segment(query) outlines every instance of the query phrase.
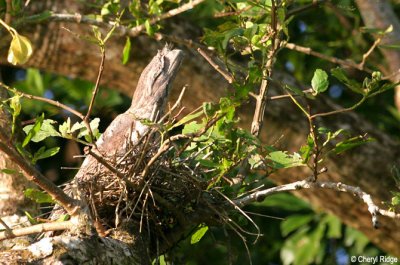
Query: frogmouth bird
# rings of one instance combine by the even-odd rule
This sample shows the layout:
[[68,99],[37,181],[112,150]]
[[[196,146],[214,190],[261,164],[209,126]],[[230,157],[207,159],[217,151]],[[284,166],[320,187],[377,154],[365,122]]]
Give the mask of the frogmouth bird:
[[[157,54],[146,67],[143,71],[140,77],[133,96],[130,108],[125,112],[116,117],[100,137],[96,143],[97,151],[104,157],[112,157],[116,158],[121,157],[127,152],[128,146],[134,146],[138,144],[142,136],[148,132],[151,128],[142,120],[149,120],[155,123],[164,113],[173,82],[181,64],[184,54],[182,50],[176,49],[172,49],[167,45],[161,50],[159,50]],[[105,169],[104,165],[91,155],[88,155],[85,159],[76,175],[71,183],[66,186],[65,192],[71,195],[71,185],[75,184],[79,188],[81,183],[91,181],[96,174]],[[55,220],[66,212],[59,207],[55,207],[49,219]]]

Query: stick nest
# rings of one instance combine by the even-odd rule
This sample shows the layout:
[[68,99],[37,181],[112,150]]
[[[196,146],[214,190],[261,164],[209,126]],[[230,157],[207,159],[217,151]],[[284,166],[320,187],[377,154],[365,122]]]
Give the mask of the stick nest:
[[92,211],[94,220],[101,223],[107,229],[114,229],[128,222],[138,224],[141,231],[144,229],[159,235],[163,235],[177,223],[184,221],[184,216],[194,211],[198,205],[202,191],[206,189],[207,185],[201,178],[202,169],[199,165],[193,166],[193,160],[178,158],[179,149],[171,142],[164,150],[160,151],[161,137],[154,130],[142,138],[141,144],[134,146],[128,146],[127,153],[119,157],[114,156],[106,158],[108,164],[120,172],[119,176],[114,172],[101,165],[96,173],[85,182],[80,183],[80,190],[84,192],[88,203]]

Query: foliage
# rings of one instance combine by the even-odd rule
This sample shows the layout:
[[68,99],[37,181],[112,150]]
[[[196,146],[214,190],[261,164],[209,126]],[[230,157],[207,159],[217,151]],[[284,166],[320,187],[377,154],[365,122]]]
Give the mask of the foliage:
[[[308,167],[316,179],[316,171],[321,168],[327,156],[338,155],[374,140],[366,136],[354,136],[344,129],[333,130],[326,127],[316,127],[313,123],[315,118],[309,110],[310,101],[319,100],[320,94],[330,92],[334,83],[347,93],[343,103],[349,107],[334,113],[323,113],[320,117],[356,109],[375,97],[392,90],[396,85],[383,80],[382,74],[372,66],[379,55],[375,55],[367,65],[375,70],[357,76],[342,67],[334,67],[331,63],[284,50],[285,45],[289,40],[316,50],[323,50],[326,55],[354,54],[350,59],[359,60],[363,54],[359,51],[367,48],[363,43],[361,49],[352,40],[353,36],[341,26],[330,9],[325,8],[313,17],[308,10],[296,16],[287,16],[288,11],[312,1],[249,1],[207,1],[188,12],[192,17],[198,17],[198,24],[203,25],[204,35],[201,40],[203,44],[214,49],[225,66],[225,70],[233,79],[234,92],[220,99],[217,104],[205,103],[197,110],[177,121],[170,120],[165,124],[152,124],[143,120],[144,124],[158,126],[162,139],[161,144],[165,143],[171,135],[183,134],[191,141],[179,140],[171,151],[174,156],[173,164],[189,161],[189,169],[197,173],[192,177],[205,186],[203,193],[208,202],[230,200],[247,194],[266,185],[270,185],[268,178],[274,172],[292,167]],[[363,253],[378,255],[379,250],[369,245],[368,239],[357,231],[342,225],[337,217],[314,212],[309,205],[287,194],[276,194],[263,202],[248,207],[276,207],[284,211],[284,221],[274,223],[275,234],[266,224],[262,227],[273,234],[269,243],[272,247],[268,257],[276,263],[291,264],[319,264],[336,263],[341,255],[347,257]],[[310,124],[310,132],[301,148],[293,152],[278,149],[275,145],[267,145],[260,142],[256,135],[238,127],[237,109],[248,100],[249,92],[256,93],[257,89],[264,80],[279,83],[282,89],[306,116]],[[63,113],[61,120],[50,119],[51,115],[59,114],[54,106],[21,98],[19,93],[10,89],[11,98],[2,101],[2,106],[12,114],[12,133],[14,134],[18,124],[18,119],[23,112],[33,114],[35,122],[22,128],[26,135],[22,141],[16,144],[17,150],[35,164],[40,160],[55,156],[60,150],[59,145],[47,148],[46,144],[38,147],[33,144],[60,137],[87,145],[92,143],[90,130],[96,140],[100,135],[100,118],[91,119],[89,130],[85,121],[72,121],[69,113]],[[141,5],[139,1],[131,1],[127,10],[122,10],[119,1],[111,0],[93,4],[99,9],[99,14],[90,14],[113,25],[104,38],[98,27],[93,26],[93,36],[76,36],[98,45],[104,54],[106,43],[119,25],[134,28],[142,25],[147,35],[154,37],[156,33],[163,29],[160,20],[155,19],[185,3],[180,1],[149,1],[147,5]],[[27,69],[25,80],[13,83],[18,91],[41,96],[47,93],[80,111],[90,104],[92,84],[40,72],[35,69]],[[187,231],[186,249],[190,239],[191,248],[209,247],[212,241],[209,234],[217,234],[216,238],[237,236],[227,220],[223,225],[224,233],[207,224],[201,224]],[[291,71],[296,78],[311,84],[312,94],[299,90],[274,79],[271,73],[272,66]],[[29,41],[11,29],[14,34],[12,44],[12,62],[25,63],[32,52]],[[182,252],[173,250],[153,263],[167,264],[168,258],[189,261],[187,264],[201,264],[190,257],[182,257]],[[230,211],[227,217],[247,229],[253,221],[244,214]],[[37,190],[27,190],[24,194],[40,203],[53,203],[48,196]],[[352,10],[350,1],[339,1],[342,11],[357,23],[358,15]],[[103,104],[113,107],[122,103],[121,96],[108,90],[109,95]],[[385,35],[391,30],[361,29],[355,33],[358,38],[366,38],[363,34]],[[219,242],[212,253],[221,260],[221,253],[234,256],[226,245]],[[122,64],[128,63],[132,42],[128,36],[122,54]],[[248,174],[238,183],[233,182],[244,163],[248,163]],[[400,193],[394,191],[392,200],[388,205],[393,212],[400,203]],[[207,18],[232,11],[235,15],[214,19]],[[236,64],[232,58],[240,56],[248,61],[242,65]],[[39,21],[46,20],[51,14],[43,13],[35,18]],[[243,262],[243,252],[231,258],[238,262]],[[400,174],[395,167],[392,172],[398,184]],[[124,12],[129,13],[134,19],[122,20]],[[255,260],[267,261],[253,253]],[[385,48],[399,48],[396,46],[381,46]],[[276,234],[279,228],[282,234]],[[337,244],[333,248],[328,244]],[[322,23],[315,23],[319,18]]]

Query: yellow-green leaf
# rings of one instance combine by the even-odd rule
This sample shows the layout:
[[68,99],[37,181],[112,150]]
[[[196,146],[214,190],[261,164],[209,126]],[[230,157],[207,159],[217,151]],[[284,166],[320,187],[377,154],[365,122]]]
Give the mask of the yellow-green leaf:
[[191,237],[191,244],[195,244],[199,242],[200,240],[205,234],[208,230],[208,226],[202,224],[200,225],[199,225],[198,229]]
[[12,34],[13,38],[10,45],[7,61],[14,65],[18,64],[22,64],[26,63],[29,59],[33,52],[31,43],[29,39],[21,35],[19,35],[15,30]]

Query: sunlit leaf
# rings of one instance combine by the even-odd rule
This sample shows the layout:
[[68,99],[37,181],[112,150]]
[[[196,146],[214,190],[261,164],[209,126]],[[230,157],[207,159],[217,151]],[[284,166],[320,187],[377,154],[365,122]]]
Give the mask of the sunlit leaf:
[[400,45],[390,44],[382,44],[378,46],[381,48],[387,49],[400,50]]
[[366,144],[366,143],[375,141],[376,140],[372,138],[364,139],[360,139],[357,137],[353,137],[353,138],[346,140],[337,144],[336,143],[336,147],[333,149],[333,153],[334,152],[337,154],[343,153],[345,151],[360,145]]
[[272,162],[272,164],[267,164],[271,167],[275,169],[279,169],[292,167],[299,166],[304,166],[303,163],[301,156],[299,154],[295,154],[291,155],[286,153],[286,151],[276,151],[269,153],[266,157],[266,159]]
[[[35,142],[39,142],[43,140],[48,137],[60,136],[62,135],[58,132],[56,130],[53,125],[53,124],[57,124],[57,122],[53,120],[49,119],[47,119],[43,121],[42,126],[41,126],[39,131],[32,137],[31,141]],[[23,128],[24,132],[28,134],[28,132],[32,129],[34,125],[28,125]]]
[[128,37],[127,36],[126,41],[123,51],[123,57],[122,62],[124,65],[128,62],[130,53],[131,45],[130,37]]
[[44,118],[44,113],[42,113],[42,115],[37,118],[35,123],[34,125],[29,131],[22,144],[22,147],[25,147],[38,132],[39,132],[43,122]]
[[43,151],[37,155],[35,153],[34,157],[35,161],[42,159],[44,159],[55,155],[59,152],[60,148],[61,147],[54,147]]
[[199,225],[199,227],[197,231],[191,236],[191,244],[195,244],[198,243],[208,230],[208,226],[207,226],[203,224],[201,225]]
[[12,39],[8,53],[8,57],[7,58],[8,62],[9,62],[14,65],[20,64],[24,64],[28,61],[31,56],[33,52],[32,45],[29,39],[23,36],[18,34],[15,30],[13,30]]
[[25,215],[26,215],[29,221],[32,225],[34,225],[38,224],[38,223],[35,218],[33,218],[29,212],[25,211]]
[[315,91],[314,95],[321,93],[327,90],[329,85],[328,76],[326,72],[320,69],[316,69],[316,70],[314,73],[311,84],[314,91]]
[[37,202],[38,203],[55,203],[55,202],[49,194],[36,189],[28,189],[24,191],[24,194],[29,198]]
[[55,221],[59,222],[66,221],[70,219],[70,215],[68,214],[66,214],[62,216]]
[[11,169],[2,169],[1,171],[4,173],[13,175],[14,174],[19,174],[19,172],[15,170]]

